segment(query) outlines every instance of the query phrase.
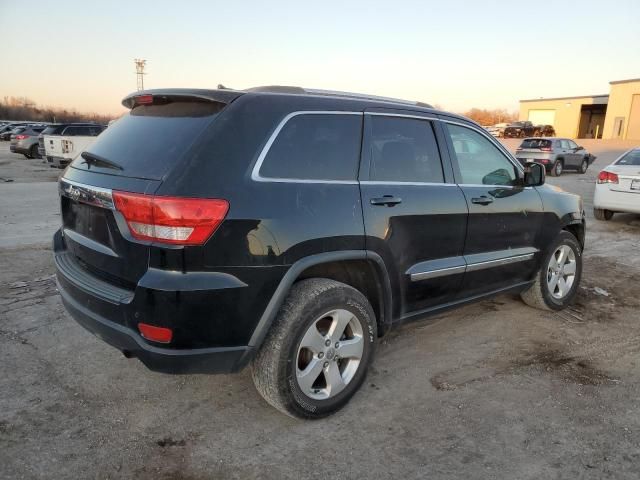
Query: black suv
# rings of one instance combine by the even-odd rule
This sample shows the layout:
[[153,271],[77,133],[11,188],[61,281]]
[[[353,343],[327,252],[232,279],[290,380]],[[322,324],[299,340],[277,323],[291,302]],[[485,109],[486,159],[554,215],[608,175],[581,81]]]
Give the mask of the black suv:
[[167,89],[135,93],[122,101],[131,111],[110,126],[66,171],[59,184],[63,227],[53,237],[59,290],[66,308],[79,323],[129,357],[136,357],[152,370],[177,373],[236,372],[250,364],[256,387],[268,402],[289,415],[309,418],[328,415],[344,405],[363,382],[378,338],[396,324],[502,292],[519,292],[529,305],[557,311],[573,299],[581,277],[585,224],[581,198],[544,185],[544,168],[534,163],[526,170],[492,137],[472,121],[419,103],[289,87],[264,87],[244,91]]

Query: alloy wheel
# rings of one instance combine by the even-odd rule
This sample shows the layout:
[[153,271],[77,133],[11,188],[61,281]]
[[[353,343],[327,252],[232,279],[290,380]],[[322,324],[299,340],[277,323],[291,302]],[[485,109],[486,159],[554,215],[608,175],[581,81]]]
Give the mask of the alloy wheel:
[[550,293],[555,299],[562,299],[570,292],[574,282],[576,273],[576,258],[575,253],[568,245],[560,245],[550,259],[547,272],[547,286]]
[[328,312],[317,319],[309,326],[299,345],[296,356],[296,377],[298,385],[304,394],[316,400],[325,400],[333,397],[340,393],[351,381],[358,370],[363,355],[364,343],[362,324],[353,313],[344,309],[337,309]]

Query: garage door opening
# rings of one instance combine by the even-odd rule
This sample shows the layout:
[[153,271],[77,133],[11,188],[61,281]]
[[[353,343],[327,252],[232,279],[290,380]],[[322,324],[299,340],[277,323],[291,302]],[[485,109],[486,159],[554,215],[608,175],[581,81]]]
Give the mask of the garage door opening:
[[598,104],[596,105],[582,105],[581,108],[580,121],[577,138],[602,138],[607,105]]
[[535,125],[550,125],[555,128],[554,124],[555,120],[556,110],[529,110],[527,120],[531,121]]

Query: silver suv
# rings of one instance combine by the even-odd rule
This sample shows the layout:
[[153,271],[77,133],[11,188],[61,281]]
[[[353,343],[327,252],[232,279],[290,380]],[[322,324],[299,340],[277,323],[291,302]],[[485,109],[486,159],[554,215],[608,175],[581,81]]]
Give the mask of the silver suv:
[[535,162],[544,165],[548,173],[552,176],[559,176],[566,169],[576,170],[580,173],[584,174],[587,170],[590,164],[597,158],[570,139],[563,138],[535,137],[533,138],[525,138],[516,150],[516,157],[525,167],[527,163]]

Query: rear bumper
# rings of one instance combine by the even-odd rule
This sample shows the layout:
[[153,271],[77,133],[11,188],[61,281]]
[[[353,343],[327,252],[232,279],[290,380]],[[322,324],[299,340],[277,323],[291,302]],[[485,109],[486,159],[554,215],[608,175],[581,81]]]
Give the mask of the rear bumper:
[[90,332],[105,342],[123,352],[125,356],[138,358],[146,367],[153,371],[177,374],[210,373],[229,373],[237,371],[244,367],[250,358],[251,347],[223,347],[180,350],[157,347],[149,344],[139,335],[129,328],[108,320],[82,306],[70,294],[58,281],[59,290],[65,308],[78,323]]
[[[102,340],[121,351],[128,357],[135,357],[151,370],[166,373],[229,373],[238,371],[245,367],[252,357],[254,350],[246,345],[228,345],[224,343],[215,344],[204,342],[202,337],[191,325],[199,326],[208,321],[207,317],[193,318],[189,313],[177,311],[168,319],[161,317],[158,311],[149,307],[147,301],[151,298],[154,303],[162,304],[161,310],[168,310],[162,300],[162,296],[191,298],[188,291],[181,291],[179,284],[161,285],[162,277],[155,282],[158,289],[139,287],[132,291],[108,283],[94,276],[74,263],[65,249],[63,236],[59,230],[54,237],[54,261],[56,269],[57,285],[65,308],[79,324]],[[174,329],[174,337],[183,336],[182,342],[170,348],[159,343],[148,341],[139,334],[137,327],[139,320]],[[191,336],[189,341],[184,341],[185,330]],[[234,287],[227,285],[222,290],[227,292]],[[163,289],[170,286],[170,290]]]
[[54,156],[47,156],[46,158],[48,163],[52,166],[56,167],[60,167],[68,165],[70,163],[70,159]]
[[594,204],[594,208],[610,210],[616,212],[636,213],[640,215],[640,193],[624,192],[619,192],[610,190],[608,184],[596,184],[593,203]]
[[15,145],[10,145],[10,151],[14,153],[22,154],[26,154],[30,153],[30,149],[27,147],[22,146],[18,144],[13,144]]

